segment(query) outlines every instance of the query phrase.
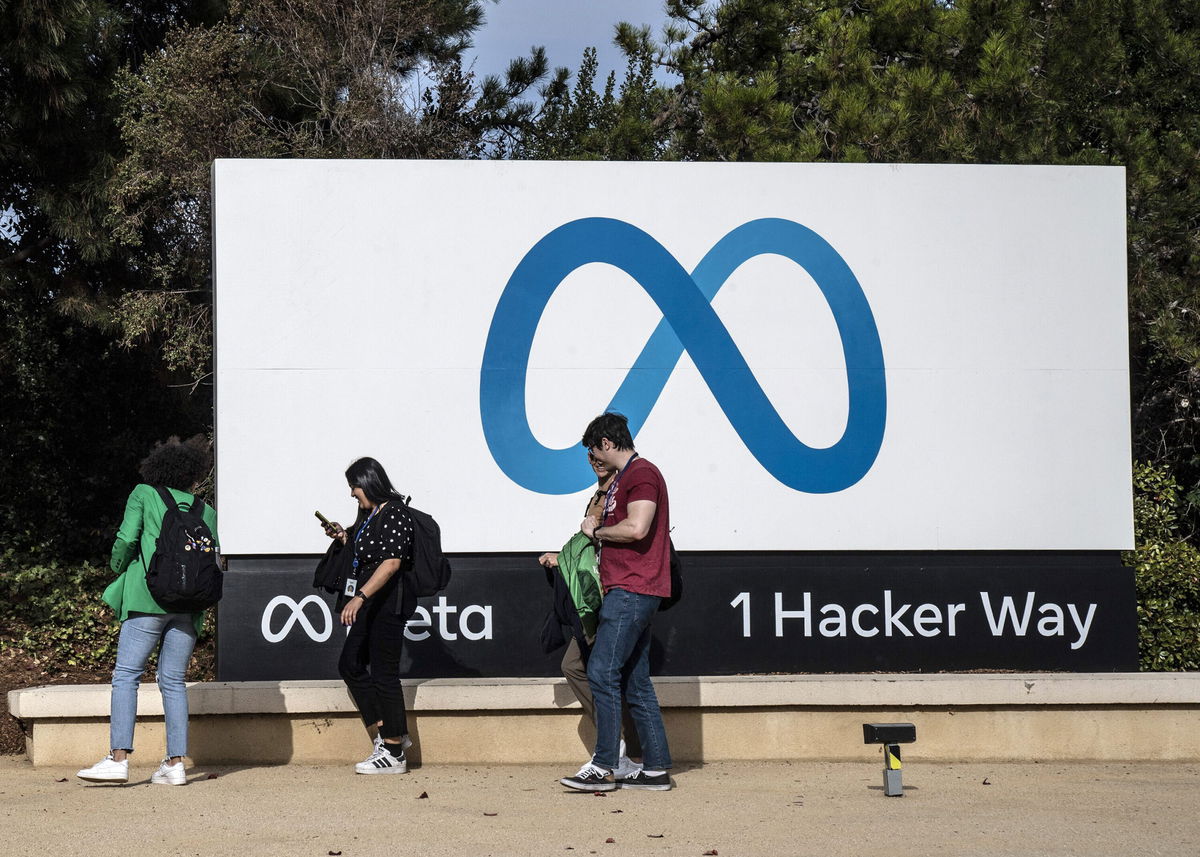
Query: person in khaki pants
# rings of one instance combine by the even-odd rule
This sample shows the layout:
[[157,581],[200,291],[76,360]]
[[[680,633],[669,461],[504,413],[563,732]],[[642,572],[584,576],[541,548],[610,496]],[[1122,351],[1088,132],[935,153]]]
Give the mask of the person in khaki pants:
[[[562,673],[588,719],[595,725],[595,706],[587,675],[587,656],[594,640],[602,593],[599,583],[598,565],[594,542],[578,530],[560,551],[544,553],[538,559],[542,566],[561,575],[560,584],[568,590],[572,609],[576,612],[578,621],[569,616],[558,616],[561,625],[570,625],[572,632],[561,662]],[[636,731],[626,708],[622,711],[625,738],[622,742],[618,770],[624,775],[632,775],[640,769],[641,750]],[[608,490],[617,472],[589,455],[589,462],[597,475],[598,485],[586,509],[585,517],[601,514]]]

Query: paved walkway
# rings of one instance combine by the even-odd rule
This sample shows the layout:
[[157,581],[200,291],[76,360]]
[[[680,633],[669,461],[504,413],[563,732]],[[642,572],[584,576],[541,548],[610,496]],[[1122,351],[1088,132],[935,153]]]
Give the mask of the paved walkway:
[[618,792],[601,797],[563,790],[556,778],[574,771],[545,766],[468,767],[427,765],[402,776],[359,777],[344,767],[193,768],[186,788],[149,785],[152,767],[132,768],[133,783],[124,787],[80,784],[69,769],[35,769],[18,757],[0,757],[0,808],[7,854],[105,857],[131,854],[269,857],[496,855],[703,855],[773,857],[784,855],[1022,855],[1168,855],[1182,857],[1200,854],[1200,764],[937,764],[906,761],[904,798],[883,797],[879,762],[849,763],[724,762],[676,769],[673,792]]

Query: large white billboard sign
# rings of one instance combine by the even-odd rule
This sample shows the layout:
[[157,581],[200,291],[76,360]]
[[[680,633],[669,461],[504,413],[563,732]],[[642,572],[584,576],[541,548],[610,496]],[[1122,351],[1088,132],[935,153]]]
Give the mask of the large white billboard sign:
[[630,417],[639,452],[661,468],[669,488],[674,541],[681,550],[1106,550],[1132,547],[1123,169],[1119,168],[541,162],[299,161],[218,161],[214,166],[218,499],[223,550],[230,555],[315,553],[326,547],[312,510],[348,523],[355,513],[342,472],[358,456],[378,457],[399,489],[439,519],[448,551],[497,552],[554,550],[574,531],[594,483],[579,439],[588,421],[611,405]]

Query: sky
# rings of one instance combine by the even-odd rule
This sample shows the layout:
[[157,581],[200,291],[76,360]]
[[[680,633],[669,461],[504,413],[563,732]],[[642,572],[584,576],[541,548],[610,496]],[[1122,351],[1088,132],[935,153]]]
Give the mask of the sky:
[[627,21],[636,25],[649,24],[654,38],[659,37],[667,17],[663,9],[663,0],[501,0],[497,3],[488,0],[483,4],[487,22],[475,36],[475,49],[467,53],[467,61],[475,60],[474,69],[479,79],[488,74],[502,75],[512,59],[529,54],[532,45],[545,47],[550,68],[565,66],[574,72],[578,69],[585,47],[597,47],[599,67],[597,80],[602,81],[609,71],[616,70],[620,79],[624,69],[623,57],[613,42],[615,26],[619,21]]

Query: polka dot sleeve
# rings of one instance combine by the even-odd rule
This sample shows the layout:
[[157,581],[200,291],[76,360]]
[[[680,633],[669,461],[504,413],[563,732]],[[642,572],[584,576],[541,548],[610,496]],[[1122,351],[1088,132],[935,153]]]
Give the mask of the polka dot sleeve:
[[410,515],[397,501],[391,501],[380,510],[380,524],[376,544],[376,562],[382,562],[389,559],[400,559],[404,567],[411,566],[413,551],[413,523]]

